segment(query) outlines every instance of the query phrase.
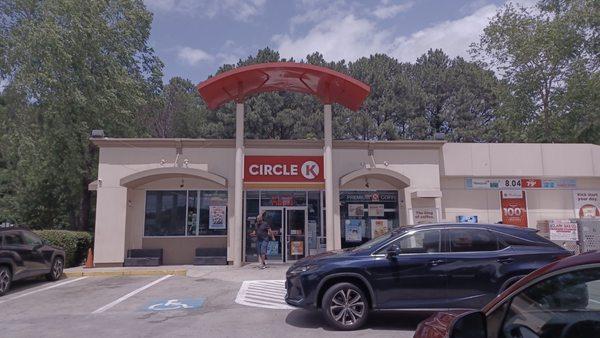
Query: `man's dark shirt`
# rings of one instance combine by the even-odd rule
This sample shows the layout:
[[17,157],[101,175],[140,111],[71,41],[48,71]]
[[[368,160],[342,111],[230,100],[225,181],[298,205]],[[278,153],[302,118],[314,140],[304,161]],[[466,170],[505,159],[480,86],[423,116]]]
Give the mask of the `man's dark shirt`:
[[258,240],[268,240],[270,236],[269,235],[268,233],[270,229],[269,225],[265,222],[261,222],[257,225],[256,232]]

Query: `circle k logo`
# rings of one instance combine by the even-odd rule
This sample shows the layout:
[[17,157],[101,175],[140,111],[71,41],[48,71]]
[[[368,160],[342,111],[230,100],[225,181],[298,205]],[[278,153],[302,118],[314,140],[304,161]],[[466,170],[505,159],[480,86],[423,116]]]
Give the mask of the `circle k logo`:
[[312,161],[307,161],[302,164],[301,170],[301,174],[307,179],[312,180],[318,177],[319,173],[319,166],[316,162]]

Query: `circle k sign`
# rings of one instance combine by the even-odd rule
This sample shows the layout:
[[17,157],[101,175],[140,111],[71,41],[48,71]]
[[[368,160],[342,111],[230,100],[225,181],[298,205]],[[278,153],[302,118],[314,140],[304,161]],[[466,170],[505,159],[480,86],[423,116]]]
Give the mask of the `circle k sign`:
[[324,177],[322,172],[323,160],[322,156],[245,156],[244,163],[244,181],[249,182],[324,182]]

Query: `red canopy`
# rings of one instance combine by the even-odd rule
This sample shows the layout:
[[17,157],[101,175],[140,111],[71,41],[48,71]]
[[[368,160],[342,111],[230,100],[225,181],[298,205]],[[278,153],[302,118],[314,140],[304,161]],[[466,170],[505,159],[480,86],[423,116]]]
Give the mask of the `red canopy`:
[[325,104],[338,103],[352,110],[358,110],[370,92],[369,86],[353,78],[327,68],[306,64],[287,62],[277,62],[259,64],[237,68],[204,81],[197,86],[199,93],[210,109],[214,109],[222,104],[233,100],[240,102],[250,95],[264,92],[279,91],[289,91],[305,93],[315,95]]

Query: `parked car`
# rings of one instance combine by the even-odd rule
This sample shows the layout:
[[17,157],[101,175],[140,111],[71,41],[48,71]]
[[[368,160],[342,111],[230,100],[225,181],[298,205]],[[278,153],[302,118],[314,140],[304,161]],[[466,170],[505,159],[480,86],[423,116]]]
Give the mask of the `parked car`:
[[65,253],[63,249],[50,245],[35,234],[28,230],[20,228],[0,228],[0,296],[4,295],[9,289],[13,281],[36,276],[45,275],[48,280],[57,280],[62,276],[65,259]]
[[458,308],[480,309],[498,294],[527,274],[553,261],[569,256],[571,252],[537,235],[534,229],[494,224],[429,224],[403,228],[377,238],[355,248],[325,253],[303,259],[291,266],[286,275],[286,302],[293,306],[311,309],[320,309],[328,322],[340,330],[355,330],[364,324],[371,310],[435,311],[439,309]]
[[489,303],[480,311],[459,310],[438,312],[418,325],[414,338],[577,338],[600,337],[600,252],[591,252],[567,258],[550,264],[530,274],[517,282]]

